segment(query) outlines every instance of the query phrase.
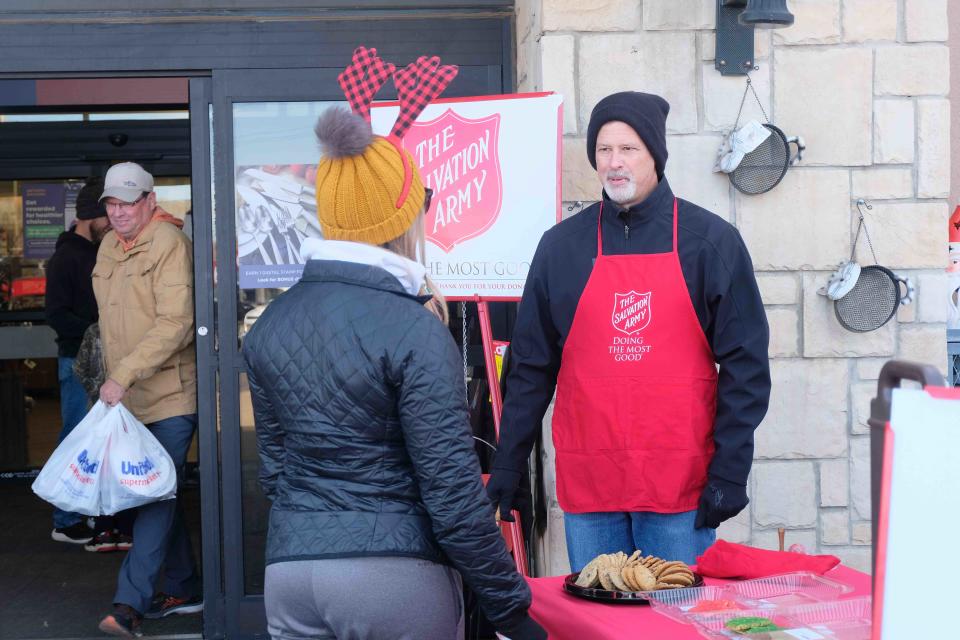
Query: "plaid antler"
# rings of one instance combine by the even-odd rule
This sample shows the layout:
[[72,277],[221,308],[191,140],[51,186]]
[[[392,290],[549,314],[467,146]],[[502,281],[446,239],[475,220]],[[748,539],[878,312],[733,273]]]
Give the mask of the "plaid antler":
[[338,81],[353,111],[370,123],[370,106],[375,95],[390,76],[395,70],[395,65],[391,63],[385,63],[377,54],[376,48],[368,49],[360,45],[354,52],[351,64],[342,72],[338,76]]
[[397,209],[402,207],[409,193],[412,180],[412,172],[408,157],[402,148],[401,139],[429,103],[443,91],[458,73],[458,67],[454,65],[440,65],[440,59],[436,56],[429,57],[421,56],[416,61],[393,74],[400,104],[399,115],[387,139],[397,148],[403,162],[404,174],[404,182],[396,204]]
[[400,112],[391,132],[392,137],[401,138],[428,104],[441,93],[457,75],[459,68],[455,65],[440,65],[440,59],[436,56],[429,57],[421,56],[416,61],[397,71],[393,75],[400,104]]

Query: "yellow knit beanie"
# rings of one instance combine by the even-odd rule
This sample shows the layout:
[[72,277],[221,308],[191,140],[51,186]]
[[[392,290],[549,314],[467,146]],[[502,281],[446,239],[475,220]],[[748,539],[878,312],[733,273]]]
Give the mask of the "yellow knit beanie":
[[[410,154],[386,138],[372,134],[369,124],[356,114],[334,107],[326,111],[319,119],[315,130],[324,154],[318,165],[315,184],[318,216],[325,239],[356,241],[379,245],[399,237],[413,224],[424,203],[425,191],[420,175]],[[401,154],[405,155],[412,178],[408,191],[398,207],[404,185],[404,163]]]

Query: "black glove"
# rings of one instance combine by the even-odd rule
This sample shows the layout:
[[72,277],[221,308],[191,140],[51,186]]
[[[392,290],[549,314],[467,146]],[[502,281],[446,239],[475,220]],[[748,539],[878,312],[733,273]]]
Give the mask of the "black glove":
[[710,477],[701,495],[695,522],[695,529],[707,527],[715,529],[724,521],[735,516],[743,510],[749,503],[745,486],[734,483],[715,477]]
[[526,615],[516,623],[512,623],[505,625],[499,629],[500,633],[513,640],[547,640],[548,636],[547,631],[528,615]]
[[501,521],[513,522],[512,510],[517,509],[521,506],[523,499],[518,490],[521,479],[521,473],[513,470],[493,468],[486,487],[487,494],[494,508],[499,510]]

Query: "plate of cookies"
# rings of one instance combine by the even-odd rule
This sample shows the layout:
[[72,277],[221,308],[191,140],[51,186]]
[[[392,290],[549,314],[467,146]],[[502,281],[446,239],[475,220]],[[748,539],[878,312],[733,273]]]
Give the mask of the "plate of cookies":
[[628,556],[623,552],[599,555],[588,563],[581,572],[570,574],[564,581],[563,589],[572,595],[593,601],[624,604],[647,604],[651,593],[659,591],[703,586],[703,578],[682,561],[670,561],[650,555],[644,557],[639,550]]

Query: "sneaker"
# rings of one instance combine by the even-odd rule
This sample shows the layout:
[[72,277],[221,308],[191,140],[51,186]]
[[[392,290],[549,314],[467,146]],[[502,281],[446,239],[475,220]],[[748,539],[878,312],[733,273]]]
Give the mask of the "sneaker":
[[92,552],[112,552],[117,550],[117,545],[113,531],[103,531],[97,534],[84,546],[85,550]]
[[203,599],[199,596],[195,596],[191,598],[179,598],[159,591],[154,597],[151,603],[150,609],[143,616],[149,619],[157,619],[175,614],[179,615],[197,613],[203,611]]
[[130,536],[123,534],[116,530],[113,531],[113,539],[115,543],[117,551],[129,551],[132,546],[133,540]]
[[54,541],[65,542],[75,544],[85,544],[91,541],[94,535],[92,530],[87,526],[85,522],[81,521],[69,527],[52,529],[51,537]]
[[99,624],[99,629],[105,633],[113,636],[130,639],[141,636],[140,625],[143,617],[133,608],[124,604],[115,604],[113,613],[104,617]]

